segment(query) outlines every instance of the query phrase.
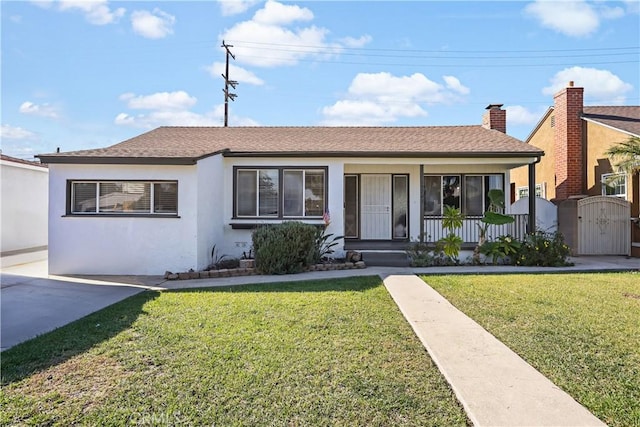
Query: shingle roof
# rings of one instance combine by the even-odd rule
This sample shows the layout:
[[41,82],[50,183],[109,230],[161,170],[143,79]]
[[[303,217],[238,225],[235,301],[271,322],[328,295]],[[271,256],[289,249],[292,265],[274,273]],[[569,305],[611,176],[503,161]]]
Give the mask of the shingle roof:
[[2,154],[0,154],[0,159],[6,161],[38,167],[47,168],[47,165],[43,164],[39,162],[21,159]]
[[640,106],[588,106],[583,108],[583,118],[638,136],[640,136]]
[[194,163],[198,159],[219,153],[228,156],[304,156],[419,157],[530,157],[544,154],[541,150],[496,130],[490,130],[480,126],[434,126],[430,127],[161,127],[107,148],[38,155],[44,162],[57,163],[77,162],[96,163],[120,162],[137,163],[143,160],[160,163]]

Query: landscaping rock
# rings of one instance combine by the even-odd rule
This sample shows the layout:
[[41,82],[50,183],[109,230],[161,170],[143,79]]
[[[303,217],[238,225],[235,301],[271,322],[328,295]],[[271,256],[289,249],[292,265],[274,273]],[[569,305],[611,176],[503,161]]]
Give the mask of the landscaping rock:
[[181,280],[186,280],[190,278],[190,273],[188,272],[180,272],[182,273],[178,273],[178,278]]
[[355,263],[356,268],[362,269],[366,267],[365,263],[363,262],[365,261],[359,261]]
[[199,273],[200,272],[193,271],[188,273],[190,279],[196,279],[200,278]]
[[166,276],[167,281],[168,280],[177,280],[179,277],[179,275],[175,273],[172,273]]
[[164,275],[164,279],[169,279],[169,276],[172,275],[172,272],[168,271],[165,271]]
[[254,268],[255,266],[255,260],[253,259],[243,259],[239,260],[239,267],[242,268]]

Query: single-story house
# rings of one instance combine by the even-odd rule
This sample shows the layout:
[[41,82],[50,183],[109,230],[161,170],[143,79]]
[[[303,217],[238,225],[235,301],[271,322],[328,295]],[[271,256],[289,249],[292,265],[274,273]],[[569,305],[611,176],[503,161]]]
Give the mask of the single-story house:
[[544,152],[506,134],[506,113],[498,103],[488,106],[482,125],[411,127],[161,127],[107,148],[39,155],[50,168],[49,269],[51,274],[145,274],[204,269],[210,262],[214,244],[219,254],[239,257],[251,249],[251,230],[258,225],[295,220],[321,225],[330,216],[328,232],[342,237],[336,256],[348,250],[403,251],[409,241],[424,238],[435,242],[442,234],[442,204],[458,206],[468,218],[461,234],[469,245],[477,240],[477,222],[488,205],[486,194],[491,188],[503,188],[509,201],[509,170],[538,162]]
[[47,255],[48,233],[48,168],[39,162],[31,161],[0,154],[0,266],[4,267],[46,259]]

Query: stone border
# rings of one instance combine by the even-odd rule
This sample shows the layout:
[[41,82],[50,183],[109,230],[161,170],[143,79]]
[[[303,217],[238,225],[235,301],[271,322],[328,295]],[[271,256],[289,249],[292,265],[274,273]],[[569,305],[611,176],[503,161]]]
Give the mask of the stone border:
[[[164,278],[167,280],[182,280],[199,279],[218,278],[243,276],[260,275],[256,268],[252,267],[239,267],[241,268],[228,269],[180,272],[181,273],[173,273],[169,271],[165,272]],[[361,269],[366,268],[365,262],[361,261],[356,262],[334,263],[318,264],[312,265],[304,271],[329,271],[338,270]]]

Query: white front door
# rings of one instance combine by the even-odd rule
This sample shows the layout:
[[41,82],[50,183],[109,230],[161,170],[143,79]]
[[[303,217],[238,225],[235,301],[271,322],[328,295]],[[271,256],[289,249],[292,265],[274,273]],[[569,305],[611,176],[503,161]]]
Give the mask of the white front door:
[[361,177],[361,239],[374,240],[372,239],[390,240],[392,236],[392,210],[391,175],[387,174],[363,174]]

